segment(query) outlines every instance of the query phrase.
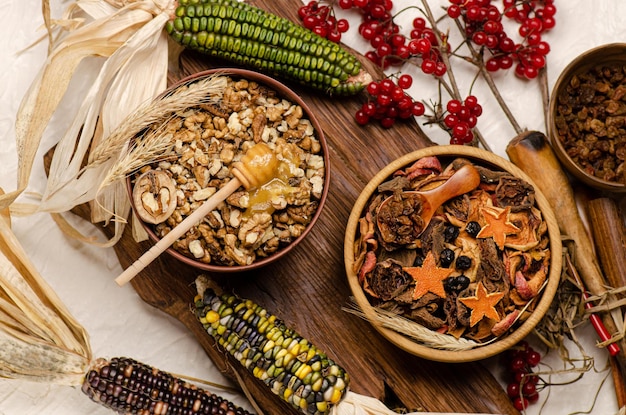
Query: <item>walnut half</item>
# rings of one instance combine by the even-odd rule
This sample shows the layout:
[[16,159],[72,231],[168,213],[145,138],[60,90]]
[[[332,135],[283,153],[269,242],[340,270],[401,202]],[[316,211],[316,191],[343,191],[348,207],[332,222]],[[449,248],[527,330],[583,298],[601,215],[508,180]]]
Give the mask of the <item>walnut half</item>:
[[177,206],[176,189],[176,185],[174,181],[166,172],[157,170],[148,170],[137,179],[133,189],[133,200],[135,207],[136,213],[143,221],[153,224],[158,224],[167,220],[172,214]]

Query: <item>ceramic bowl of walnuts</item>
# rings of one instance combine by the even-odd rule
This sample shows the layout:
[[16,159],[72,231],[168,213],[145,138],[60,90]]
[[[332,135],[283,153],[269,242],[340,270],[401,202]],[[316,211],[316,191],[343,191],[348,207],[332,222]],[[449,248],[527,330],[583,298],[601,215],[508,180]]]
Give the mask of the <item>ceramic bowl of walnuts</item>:
[[170,148],[157,159],[145,165],[129,178],[128,184],[135,216],[151,240],[157,242],[234,178],[232,169],[250,149],[261,144],[271,153],[276,165],[270,178],[253,189],[241,186],[233,192],[211,212],[171,245],[167,252],[178,259],[199,269],[217,272],[240,272],[263,266],[275,261],[287,254],[307,235],[321,214],[329,187],[329,159],[325,137],[319,123],[310,109],[297,94],[275,79],[253,71],[238,69],[221,69],[202,72],[185,79],[170,87],[163,97],[195,88],[206,88],[207,92],[197,104],[173,112],[145,130],[136,140],[148,140],[151,134],[168,135]]
[[615,43],[600,46],[589,50],[576,57],[563,71],[558,78],[551,95],[549,114],[549,134],[552,146],[558,158],[568,172],[583,183],[599,190],[620,193],[626,192],[626,173],[625,169],[626,151],[626,43]]
[[469,146],[447,145],[423,148],[393,161],[372,178],[357,199],[350,214],[344,242],[345,266],[348,280],[354,299],[352,311],[369,322],[388,340],[405,351],[430,360],[446,362],[466,362],[487,358],[514,346],[531,332],[549,309],[560,280],[562,248],[559,229],[549,204],[527,175],[510,162],[490,152]]

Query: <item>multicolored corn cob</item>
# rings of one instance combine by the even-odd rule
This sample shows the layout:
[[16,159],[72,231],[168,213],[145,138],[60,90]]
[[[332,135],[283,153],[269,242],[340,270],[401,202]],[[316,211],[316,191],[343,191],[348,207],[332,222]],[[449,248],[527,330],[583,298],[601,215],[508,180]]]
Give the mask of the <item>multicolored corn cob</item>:
[[232,355],[258,379],[262,380],[272,392],[305,414],[310,415],[324,415],[329,413],[333,405],[338,404],[348,390],[349,380],[348,374],[322,351],[284,324],[281,320],[250,300],[241,299],[231,294],[218,295],[199,278],[196,282],[199,294],[195,299],[195,314],[207,331],[223,349]]
[[167,33],[179,44],[207,55],[230,61],[248,68],[298,82],[335,95],[352,95],[358,93],[372,80],[370,75],[362,69],[362,65],[356,57],[338,44],[321,37],[309,30],[288,20],[237,0],[178,0],[178,6],[173,16],[166,26]]
[[199,414],[250,415],[248,411],[223,398],[188,383],[171,375],[129,358],[102,359],[97,359],[85,377],[81,390],[94,401],[121,414],[155,415],[168,414],[193,415]]

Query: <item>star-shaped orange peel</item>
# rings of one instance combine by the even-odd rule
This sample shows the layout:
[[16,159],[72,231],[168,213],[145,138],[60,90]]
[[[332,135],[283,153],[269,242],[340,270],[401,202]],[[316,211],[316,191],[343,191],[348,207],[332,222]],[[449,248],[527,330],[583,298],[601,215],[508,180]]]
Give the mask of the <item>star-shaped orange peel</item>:
[[483,217],[487,223],[476,236],[478,238],[485,238],[492,237],[497,246],[502,250],[504,247],[506,235],[515,234],[521,230],[509,220],[509,216],[511,208],[508,205],[506,208],[502,209],[494,207],[479,209]]
[[403,270],[409,274],[415,280],[416,284],[415,289],[412,296],[414,300],[418,299],[427,293],[430,292],[442,298],[446,297],[443,281],[454,271],[451,269],[438,267],[433,256],[432,251],[429,251],[424,260],[421,267],[404,267]]
[[472,327],[482,320],[485,317],[498,321],[501,319],[494,306],[505,296],[503,292],[488,293],[481,281],[480,281],[477,285],[475,295],[474,297],[469,297],[459,298],[459,301],[472,310],[470,318],[470,326]]

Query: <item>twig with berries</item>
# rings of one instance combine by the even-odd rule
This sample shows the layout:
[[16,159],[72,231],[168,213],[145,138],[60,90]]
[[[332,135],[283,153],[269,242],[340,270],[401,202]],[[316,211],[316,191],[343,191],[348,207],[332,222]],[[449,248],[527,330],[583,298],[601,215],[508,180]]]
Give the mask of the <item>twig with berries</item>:
[[[522,130],[500,94],[490,73],[502,70],[507,70],[514,66],[515,74],[520,77],[531,80],[545,73],[546,57],[550,50],[549,44],[542,39],[542,34],[554,27],[556,10],[552,0],[545,0],[542,8],[537,1],[502,0],[504,9],[502,13],[488,1],[449,0],[452,4],[447,8],[447,15],[454,19],[457,27],[464,36],[474,64],[478,66],[482,76],[514,129],[519,134]],[[503,16],[514,20],[521,25],[517,31],[523,41],[517,43],[505,33],[502,21]],[[543,87],[541,95],[545,95]]]
[[510,349],[504,354],[505,362],[504,362],[510,376],[507,385],[507,394],[512,401],[515,408],[520,411],[527,409],[529,405],[538,401],[539,397],[539,391],[545,387],[545,382],[540,383],[541,379],[533,370],[541,362],[541,354],[535,350],[526,341],[522,341]]
[[342,34],[349,30],[349,22],[345,19],[337,19],[335,15],[332,3],[326,4],[314,0],[305,5],[301,6],[298,10],[298,14],[304,27],[312,31],[318,35],[337,43],[341,41]]
[[[476,77],[484,79],[515,131],[519,133],[523,130],[502,98],[492,77],[494,72],[513,68],[517,76],[530,81],[545,72],[546,56],[550,50],[549,44],[542,39],[542,34],[554,27],[556,8],[553,0],[502,0],[502,11],[489,0],[450,0],[444,16],[435,19],[427,0],[421,0],[421,6],[409,6],[392,15],[393,0],[330,0],[325,4],[320,0],[312,0],[303,9],[318,11],[320,16],[335,16],[330,10],[337,3],[343,10],[356,9],[361,13],[361,22],[358,28],[359,34],[370,43],[372,50],[366,52],[365,56],[386,71],[408,63],[417,67],[426,75],[434,77],[442,89],[448,94],[451,109],[463,109],[455,113],[450,110],[442,98],[427,107],[409,95],[405,86],[414,83],[410,75],[397,72],[387,77],[394,83],[379,81],[368,88],[370,98],[354,116],[359,125],[377,121],[386,128],[392,127],[397,120],[414,117],[426,117],[426,124],[436,124],[449,133],[451,144],[480,144],[489,150],[488,144],[479,132],[476,121],[483,112],[477,98],[470,90],[465,97],[457,86],[452,59],[460,59],[477,67]],[[446,17],[452,20],[464,38],[463,44],[470,50],[470,56],[461,56],[458,50],[451,50],[447,33],[437,28]],[[408,35],[404,35],[394,20],[398,15],[412,9],[419,10],[424,17],[414,18]],[[522,40],[516,43],[504,30],[503,19],[519,24],[518,34]],[[308,18],[308,25],[313,27],[313,19]],[[329,17],[327,24],[338,21]]]
[[422,0],[422,5],[437,39],[437,44],[444,44],[445,48],[440,53],[442,61],[448,70],[446,71],[449,79],[452,90],[448,89],[451,99],[445,106],[449,114],[445,116],[443,124],[449,129],[451,139],[450,144],[473,144],[475,137],[485,149],[490,150],[488,143],[481,135],[476,126],[478,117],[482,114],[482,107],[478,104],[478,100],[475,96],[469,95],[462,103],[460,98],[461,94],[459,90],[450,60],[450,48],[447,42],[447,36],[444,38],[437,27],[437,22],[426,0]]

